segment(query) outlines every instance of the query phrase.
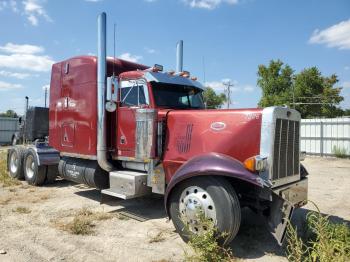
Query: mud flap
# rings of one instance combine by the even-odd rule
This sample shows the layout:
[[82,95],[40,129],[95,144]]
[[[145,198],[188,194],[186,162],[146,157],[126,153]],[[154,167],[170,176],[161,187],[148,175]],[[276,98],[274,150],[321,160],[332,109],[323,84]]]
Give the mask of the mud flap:
[[267,221],[268,227],[271,233],[277,241],[280,246],[283,242],[286,234],[286,231],[288,223],[292,215],[294,208],[291,203],[274,193],[272,193],[272,200],[270,208],[270,213],[268,217],[267,216]]

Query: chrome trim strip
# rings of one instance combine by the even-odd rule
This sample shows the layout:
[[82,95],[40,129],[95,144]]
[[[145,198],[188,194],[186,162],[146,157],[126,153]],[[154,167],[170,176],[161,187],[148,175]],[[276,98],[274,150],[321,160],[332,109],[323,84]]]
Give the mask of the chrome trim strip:
[[69,157],[78,158],[92,160],[97,160],[97,157],[94,155],[86,155],[82,154],[72,153],[61,152],[60,155],[61,156]]

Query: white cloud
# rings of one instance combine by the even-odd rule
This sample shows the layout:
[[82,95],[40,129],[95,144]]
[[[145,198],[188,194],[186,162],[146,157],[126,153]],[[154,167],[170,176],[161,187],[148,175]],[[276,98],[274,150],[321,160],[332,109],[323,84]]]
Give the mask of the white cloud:
[[119,58],[125,60],[136,63],[139,62],[140,59],[141,61],[142,57],[143,56],[133,55],[131,54],[127,52],[128,53],[124,53],[119,56]]
[[252,92],[256,89],[252,86],[250,85],[245,85],[243,88],[244,91],[248,92]]
[[30,45],[27,44],[21,45],[11,43],[7,43],[6,45],[0,47],[0,51],[10,54],[0,54],[0,67],[4,68],[19,69],[33,71],[41,72],[50,71],[51,67],[54,62],[50,56],[37,54],[44,52],[44,48],[40,46]]
[[33,75],[26,73],[22,73],[12,72],[8,71],[0,70],[0,76],[9,77],[20,79],[24,79],[29,77]]
[[309,43],[314,44],[324,44],[328,47],[334,47],[340,49],[350,49],[350,18],[349,20],[340,22],[340,23],[334,25],[323,30],[316,29],[312,34],[312,35],[309,40]]
[[213,88],[216,91],[220,93],[225,91],[227,88],[227,83],[230,83],[234,86],[231,86],[231,92],[241,91],[248,92],[252,92],[255,90],[254,86],[250,85],[243,85],[239,84],[239,82],[235,80],[231,80],[230,78],[225,78],[220,81],[216,81],[208,82],[204,83],[204,86]]
[[192,8],[198,8],[211,10],[217,8],[220,4],[225,3],[231,5],[233,5],[238,4],[238,0],[182,0],[184,3]]
[[50,89],[50,85],[49,84],[45,84],[47,85],[42,86],[42,90],[46,91],[45,90],[47,89],[48,91]]
[[32,54],[41,53],[44,51],[44,48],[40,46],[30,45],[26,44],[22,45],[14,44],[10,42],[3,46],[0,46],[0,51],[2,51],[8,53],[28,54]]
[[1,11],[7,8],[10,8],[13,12],[18,13],[19,11],[18,9],[16,0],[9,0],[5,1],[3,0],[1,1],[0,2],[0,11]]
[[45,72],[50,70],[52,65],[55,62],[48,56],[42,56],[27,54],[12,54],[10,55],[0,55],[0,67],[6,68],[19,69],[40,72]]
[[343,82],[342,86],[345,88],[350,88],[350,81],[347,81]]
[[350,70],[350,66],[346,66],[345,65],[344,70]]
[[0,81],[0,91],[2,91],[12,89],[17,89],[22,88],[22,85],[18,84],[14,84],[6,82]]
[[156,50],[151,48],[145,47],[145,49],[147,53],[152,54],[156,53]]
[[47,21],[51,22],[52,20],[49,16],[44,8],[41,3],[42,3],[42,1],[36,0],[25,0],[21,3],[23,4],[24,12],[27,17],[27,18],[31,25],[36,26],[37,26],[39,22],[39,18],[43,18]]

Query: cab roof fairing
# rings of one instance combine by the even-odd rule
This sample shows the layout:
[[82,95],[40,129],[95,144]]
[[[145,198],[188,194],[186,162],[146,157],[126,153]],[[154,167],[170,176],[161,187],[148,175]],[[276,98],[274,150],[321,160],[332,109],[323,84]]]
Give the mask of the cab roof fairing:
[[200,82],[192,80],[189,78],[184,77],[177,75],[170,75],[166,73],[150,72],[146,72],[144,75],[145,79],[149,82],[156,82],[172,84],[189,86],[193,86],[200,89],[205,90],[205,88]]

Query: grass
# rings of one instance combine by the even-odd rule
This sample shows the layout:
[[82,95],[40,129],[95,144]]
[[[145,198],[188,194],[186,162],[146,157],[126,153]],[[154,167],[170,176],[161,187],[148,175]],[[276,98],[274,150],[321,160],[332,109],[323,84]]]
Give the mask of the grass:
[[164,232],[158,232],[156,235],[150,238],[149,243],[157,243],[162,242],[167,238],[164,236]]
[[341,262],[350,261],[350,230],[349,226],[345,224],[334,223],[330,221],[328,216],[322,215],[316,205],[317,211],[312,211],[307,215],[306,226],[303,231],[302,237],[298,235],[297,228],[295,228],[289,223],[287,231],[287,239],[286,254],[289,261],[298,262],[300,261],[313,262],[319,261],[326,262],[336,261]]
[[224,247],[219,244],[219,239],[225,237],[225,233],[219,234],[216,227],[214,226],[213,222],[207,219],[202,215],[200,218],[200,223],[208,229],[199,234],[193,234],[188,242],[189,246],[193,249],[194,253],[193,254],[189,254],[185,252],[185,261],[192,262],[217,262],[236,261],[236,259],[233,255],[231,249]]
[[336,157],[340,158],[344,158],[348,157],[348,154],[346,148],[338,146],[333,146],[332,152]]
[[21,184],[21,182],[17,180],[10,177],[7,171],[7,152],[2,150],[0,150],[0,184],[4,187],[11,187],[16,186]]
[[108,213],[102,212],[94,212],[87,208],[82,208],[74,215],[73,220],[67,223],[63,224],[59,223],[58,226],[59,228],[68,232],[72,234],[79,235],[90,235],[94,233],[94,229],[96,225],[96,222],[113,218],[113,215]]
[[31,213],[31,210],[26,207],[25,207],[20,206],[18,207],[14,209],[13,208],[13,212],[14,212],[22,214],[27,214]]

